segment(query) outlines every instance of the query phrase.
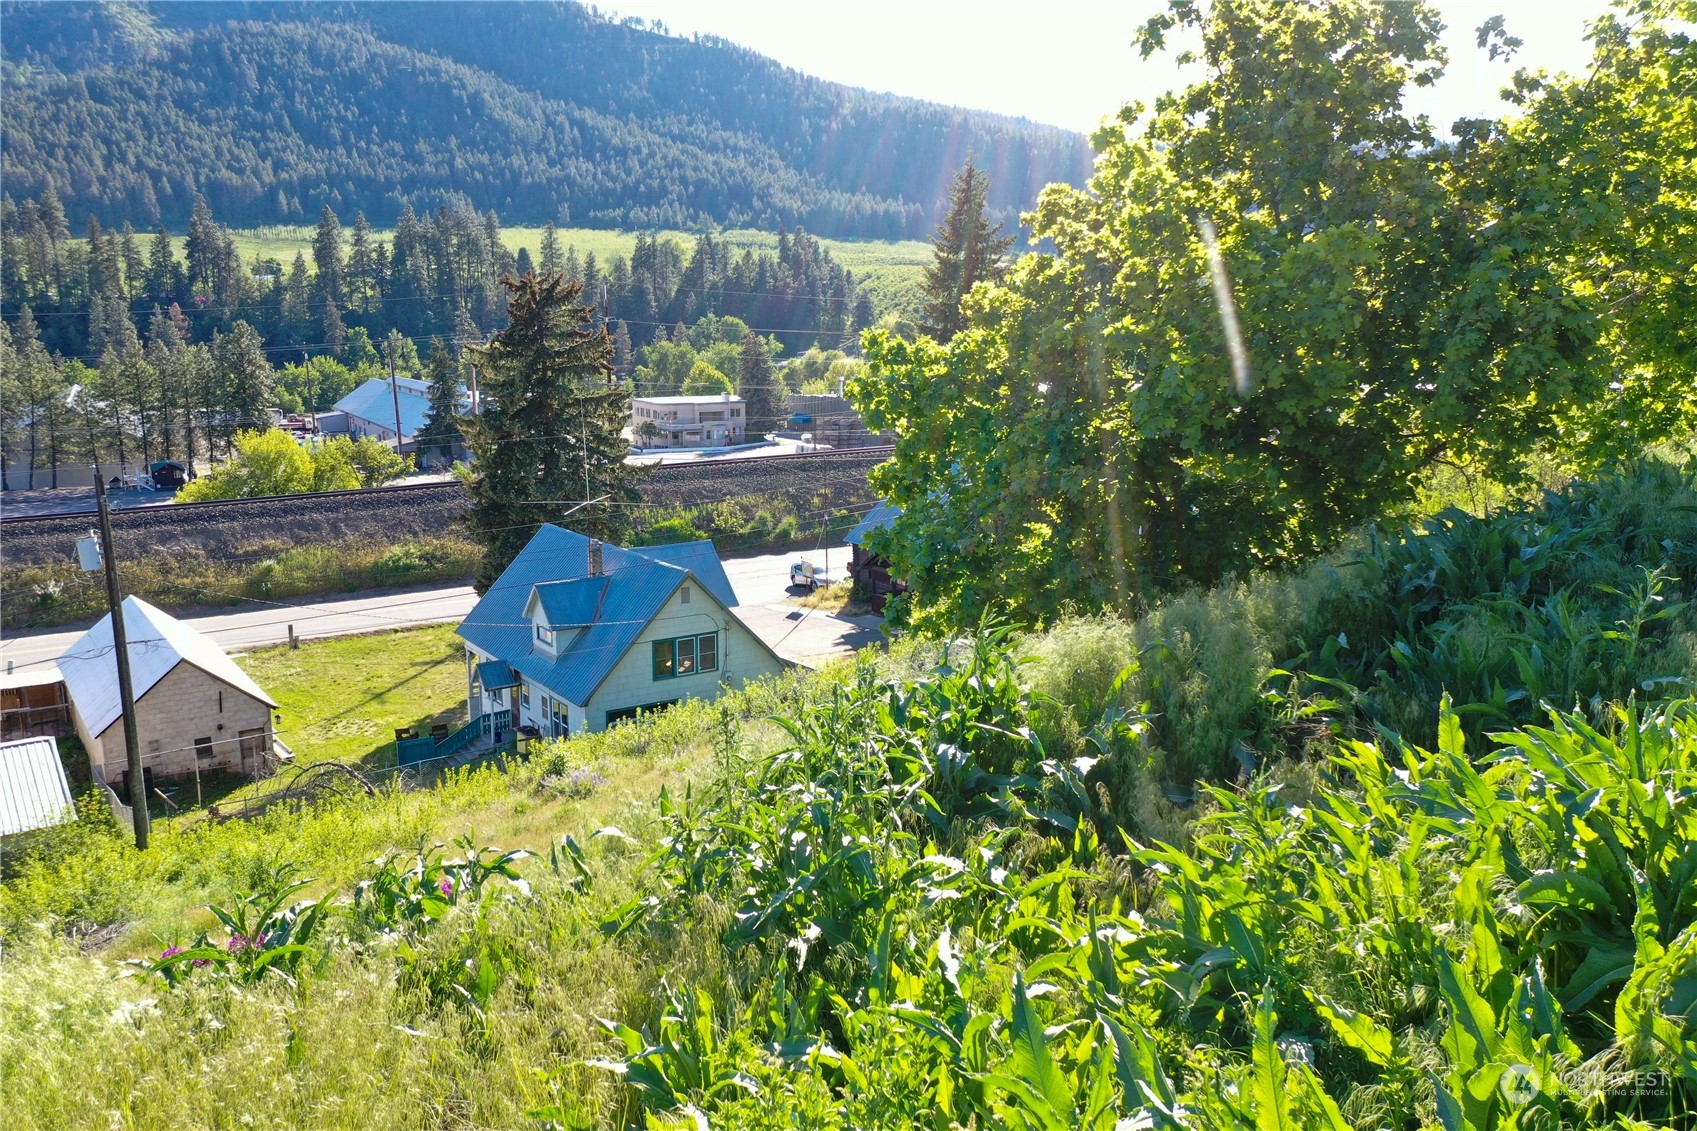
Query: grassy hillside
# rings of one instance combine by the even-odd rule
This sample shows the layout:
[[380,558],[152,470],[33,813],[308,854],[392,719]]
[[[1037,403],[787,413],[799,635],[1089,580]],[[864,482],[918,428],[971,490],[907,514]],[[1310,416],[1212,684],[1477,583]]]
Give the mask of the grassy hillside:
[[[1410,531],[1380,531],[1312,570],[1175,598],[1134,622],[1080,618],[1017,639],[991,626],[967,642],[901,641],[887,656],[779,680],[500,764],[239,821],[176,820],[139,856],[94,811],[9,858],[0,894],[9,970],[0,985],[0,1102],[16,1127],[121,1126],[612,1127],[1419,1128],[1690,1128],[1697,1105],[1697,712],[1697,475],[1650,465],[1482,519],[1452,511]],[[432,855],[427,844],[465,832],[476,839]],[[290,893],[280,865],[314,880]]]

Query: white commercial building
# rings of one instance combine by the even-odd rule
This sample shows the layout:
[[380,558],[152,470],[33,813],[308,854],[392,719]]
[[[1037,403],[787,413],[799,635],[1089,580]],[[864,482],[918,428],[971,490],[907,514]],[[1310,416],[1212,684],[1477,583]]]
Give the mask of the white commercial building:
[[746,426],[746,405],[741,397],[728,393],[711,395],[687,396],[632,397],[631,429],[633,443],[640,448],[678,448],[731,446],[743,443]]

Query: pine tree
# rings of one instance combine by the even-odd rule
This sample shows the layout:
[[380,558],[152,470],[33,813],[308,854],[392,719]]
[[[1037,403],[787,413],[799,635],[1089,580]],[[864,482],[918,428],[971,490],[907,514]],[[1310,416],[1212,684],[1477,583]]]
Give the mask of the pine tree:
[[62,260],[59,241],[69,235],[67,219],[60,200],[50,183],[42,193],[39,206],[39,218],[51,247],[51,268],[55,291],[61,302],[65,299],[62,272]]
[[342,357],[346,347],[346,330],[335,301],[326,299],[323,320],[324,345],[334,357]]
[[320,290],[326,300],[339,301],[343,299],[343,260],[341,244],[341,226],[336,214],[327,203],[322,209],[313,243],[313,258]]
[[455,359],[440,340],[432,340],[426,372],[430,385],[429,394],[430,406],[425,422],[416,437],[415,443],[421,463],[428,457],[439,455],[444,461],[451,458],[454,444],[462,439],[459,402],[460,384]]
[[485,591],[549,515],[549,506],[537,505],[540,500],[579,500],[608,495],[610,504],[586,506],[571,515],[572,529],[611,541],[626,529],[626,510],[620,505],[637,499],[622,431],[629,421],[629,388],[609,380],[613,343],[605,330],[591,329],[592,309],[580,301],[582,287],[556,275],[501,280],[508,295],[509,324],[485,346],[468,349],[487,399],[482,415],[461,421],[476,463],[468,487],[472,505],[466,521],[486,550],[475,584]]
[[948,341],[965,326],[960,302],[978,281],[999,281],[1003,272],[1001,260],[1014,242],[1014,237],[1002,235],[1000,225],[992,226],[984,212],[989,180],[969,159],[953,181],[948,214],[933,236],[934,262],[925,268],[922,289],[925,300],[923,318],[926,332],[939,341]]
[[216,371],[223,384],[223,407],[234,416],[234,428],[266,429],[270,422],[269,409],[275,400],[274,373],[263,352],[263,343],[257,332],[245,321],[238,320],[227,334],[215,334],[210,348]]
[[742,337],[738,358],[738,390],[746,405],[748,438],[752,440],[779,428],[787,416],[787,390],[778,378],[765,342],[751,329]]
[[616,322],[613,336],[614,346],[613,368],[618,377],[629,379],[632,370],[633,350],[632,341],[626,322],[621,319]]
[[217,224],[213,218],[209,205],[201,195],[195,194],[185,245],[189,284],[196,297],[208,297],[212,294],[217,273],[216,259],[221,255],[222,247]]
[[540,271],[545,274],[561,272],[566,266],[562,256],[556,227],[551,221],[543,230],[540,247]]
[[175,257],[170,236],[162,227],[150,241],[146,280],[146,294],[156,302],[165,303],[172,302],[177,298],[180,285],[180,268]]
[[363,212],[357,212],[351,234],[345,269],[345,289],[350,310],[360,313],[370,313],[375,296],[375,254],[371,227]]

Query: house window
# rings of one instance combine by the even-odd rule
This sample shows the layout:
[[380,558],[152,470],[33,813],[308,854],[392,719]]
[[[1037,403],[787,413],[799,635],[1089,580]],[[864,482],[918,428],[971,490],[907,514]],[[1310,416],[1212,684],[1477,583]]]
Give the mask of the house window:
[[535,640],[551,650],[554,646],[555,634],[553,628],[538,623],[535,627]]
[[527,681],[520,680],[519,689],[521,704],[522,708],[529,708],[531,704],[530,689]]
[[209,761],[215,759],[212,737],[195,738],[194,743],[197,759],[204,761]]
[[698,672],[718,670],[717,633],[710,633],[656,641],[652,643],[653,678],[657,680],[689,675]]
[[691,589],[688,585],[682,587],[680,601],[681,604],[691,604]]

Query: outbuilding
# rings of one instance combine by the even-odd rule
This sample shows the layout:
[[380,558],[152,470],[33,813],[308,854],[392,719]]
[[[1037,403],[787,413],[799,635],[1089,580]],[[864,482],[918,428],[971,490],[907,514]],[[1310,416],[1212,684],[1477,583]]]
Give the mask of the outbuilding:
[[[123,602],[143,769],[148,780],[220,769],[253,776],[270,768],[277,753],[272,714],[278,706],[212,639],[133,595]],[[71,702],[73,721],[86,750],[93,776],[128,797],[128,770],[110,614],[99,621],[57,661]]]
[[12,836],[74,820],[77,814],[55,739],[51,737],[36,737],[0,744],[0,836]]

